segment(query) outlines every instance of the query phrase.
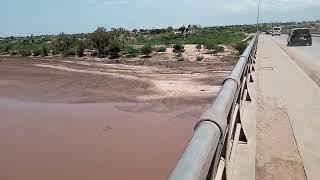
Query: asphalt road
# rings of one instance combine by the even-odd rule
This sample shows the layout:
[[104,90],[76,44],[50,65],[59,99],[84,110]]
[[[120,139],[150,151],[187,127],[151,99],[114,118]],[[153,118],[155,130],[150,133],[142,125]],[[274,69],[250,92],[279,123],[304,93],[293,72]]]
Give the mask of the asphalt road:
[[297,46],[289,47],[285,44],[287,44],[287,35],[281,35],[280,37],[278,36],[271,37],[274,42],[293,60],[297,63],[314,82],[319,86],[320,86],[320,37],[313,37],[313,42],[312,46]]
[[319,119],[320,115],[320,97],[319,76],[320,72],[319,63],[319,55],[316,48],[319,47],[319,40],[315,39],[313,47],[286,47],[286,36],[276,37],[261,35],[259,41],[256,69],[256,74],[254,74],[257,84],[257,97],[253,97],[257,102],[257,112],[256,117],[257,121],[256,130],[256,179],[262,180],[279,179],[297,179],[302,180],[306,179],[313,180],[319,179],[320,175],[320,144],[318,140],[320,137],[320,123]]

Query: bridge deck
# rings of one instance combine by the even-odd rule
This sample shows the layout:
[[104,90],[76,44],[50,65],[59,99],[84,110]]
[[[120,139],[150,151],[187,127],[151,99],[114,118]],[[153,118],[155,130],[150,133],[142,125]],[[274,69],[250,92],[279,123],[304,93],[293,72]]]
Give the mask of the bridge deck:
[[320,178],[320,140],[320,88],[279,46],[270,36],[261,36],[258,48],[258,55],[256,67],[257,71],[255,75],[256,88],[251,90],[256,92],[257,112],[256,110],[257,120],[256,145],[256,179],[306,179],[305,175],[309,179],[314,180]]

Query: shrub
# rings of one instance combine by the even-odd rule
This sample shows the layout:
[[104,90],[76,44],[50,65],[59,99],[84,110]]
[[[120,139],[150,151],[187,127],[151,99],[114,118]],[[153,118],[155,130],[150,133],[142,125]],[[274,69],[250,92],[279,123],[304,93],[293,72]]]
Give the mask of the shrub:
[[39,56],[41,54],[41,50],[40,49],[36,49],[34,50],[33,51],[33,56]]
[[206,46],[207,49],[209,49],[211,54],[216,54],[220,52],[223,52],[224,51],[224,47],[218,45],[213,43],[208,43]]
[[173,47],[173,52],[179,54],[185,51],[184,46],[180,44],[175,44]]
[[45,46],[43,46],[41,51],[41,55],[44,56],[48,56],[48,54],[47,50]]
[[76,52],[73,50],[65,50],[63,53],[64,58],[65,57],[74,56],[76,55]]
[[128,57],[133,58],[133,57],[137,57],[140,52],[139,50],[131,46],[128,46],[126,50],[126,52],[128,55]]
[[95,57],[99,56],[98,55],[97,51],[92,51],[94,52],[91,52],[90,56]]
[[142,54],[148,57],[149,55],[150,57],[150,53],[151,54],[153,50],[151,46],[152,45],[146,45],[142,47],[140,51],[141,53]]
[[108,56],[105,54],[101,54],[97,53],[97,57],[100,58],[106,58]]
[[15,51],[10,51],[10,55],[13,56],[17,55],[17,52]]
[[31,52],[27,50],[20,50],[19,53],[20,55],[26,57],[31,55]]
[[217,45],[217,47],[211,51],[212,54],[216,54],[224,51],[224,47]]
[[201,55],[200,55],[196,57],[196,61],[201,61],[205,58]]
[[50,51],[52,55],[53,56],[57,54],[58,53],[54,50],[50,50]]
[[63,33],[60,33],[60,34],[56,36],[54,40],[52,42],[53,45],[58,52],[63,52],[69,49],[69,47],[70,49],[73,43],[73,39],[70,37],[71,36]]
[[177,61],[184,61],[185,60],[183,56],[178,56],[177,59]]
[[197,48],[199,52],[202,48],[202,45],[201,44],[197,44],[196,46],[196,50]]
[[4,52],[8,52],[7,53],[11,50],[13,49],[13,45],[14,44],[10,43],[6,45],[4,49]]
[[119,53],[122,51],[122,47],[120,43],[116,41],[112,41],[109,46],[109,53],[111,57],[111,59],[119,58],[120,57]]
[[98,53],[98,54],[105,55],[108,53],[106,52],[110,42],[110,34],[111,33],[107,32],[107,29],[103,27],[98,27],[94,32],[89,35],[89,38],[93,43],[94,48],[97,49]]
[[83,57],[84,56],[84,52],[85,48],[84,46],[85,46],[83,41],[78,41],[77,44],[76,53],[79,57]]
[[241,42],[240,42],[235,45],[235,49],[237,49],[239,53],[239,55],[242,55],[245,50],[246,49],[248,45],[247,42],[243,41]]
[[159,47],[155,49],[157,53],[158,52],[166,52],[166,47]]

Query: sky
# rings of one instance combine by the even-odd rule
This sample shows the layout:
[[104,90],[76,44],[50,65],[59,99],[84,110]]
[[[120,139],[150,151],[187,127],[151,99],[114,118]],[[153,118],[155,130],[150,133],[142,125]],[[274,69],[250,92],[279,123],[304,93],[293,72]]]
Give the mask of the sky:
[[[0,37],[12,36],[19,36],[49,34],[56,34],[61,32],[70,33],[92,32],[99,26],[103,26],[107,28],[118,27],[123,27],[129,29],[138,28],[161,28],[170,26],[177,27],[189,24],[194,24],[206,26],[237,24],[254,24],[256,21],[258,0],[0,0]],[[261,0],[261,22],[281,22],[292,21],[315,20],[320,19],[320,0]]]

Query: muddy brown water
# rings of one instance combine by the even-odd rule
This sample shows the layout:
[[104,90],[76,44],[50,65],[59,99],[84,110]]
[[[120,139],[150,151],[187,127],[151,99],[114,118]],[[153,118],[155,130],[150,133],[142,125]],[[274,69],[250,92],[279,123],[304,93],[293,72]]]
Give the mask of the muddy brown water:
[[119,180],[166,179],[187,143],[193,132],[193,125],[204,109],[203,105],[192,106],[184,105],[169,107],[162,104],[134,103],[118,103],[72,104],[23,102],[10,99],[0,99],[0,179],[5,180],[69,180],[73,179],[82,180],[104,180],[108,179]]

